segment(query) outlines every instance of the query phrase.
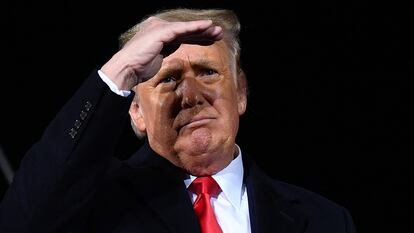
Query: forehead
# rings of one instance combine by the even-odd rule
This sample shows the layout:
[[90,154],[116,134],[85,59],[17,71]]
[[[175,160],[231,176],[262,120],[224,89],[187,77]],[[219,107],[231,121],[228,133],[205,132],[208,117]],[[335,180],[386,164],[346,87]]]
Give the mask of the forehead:
[[162,66],[167,66],[173,63],[177,63],[179,60],[181,64],[182,63],[202,61],[208,61],[214,63],[218,65],[228,65],[230,61],[230,53],[226,44],[222,41],[218,41],[211,45],[201,45],[185,44],[181,44],[179,48],[176,51],[165,58],[163,60]]

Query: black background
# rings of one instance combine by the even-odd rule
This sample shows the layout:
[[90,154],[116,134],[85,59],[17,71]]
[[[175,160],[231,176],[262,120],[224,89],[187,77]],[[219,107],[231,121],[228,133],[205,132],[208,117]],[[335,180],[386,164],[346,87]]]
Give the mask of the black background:
[[[266,1],[239,2],[235,1],[153,1],[117,2],[90,4],[59,1],[48,3],[22,1],[2,2],[1,34],[2,58],[0,75],[1,79],[1,144],[13,167],[17,169],[21,158],[31,145],[40,138],[43,129],[94,68],[99,68],[118,48],[118,36],[146,15],[160,9],[172,7],[217,7],[233,9],[239,14],[242,25],[242,62],[249,81],[250,93],[248,111],[242,118],[238,142],[244,151],[254,154],[258,164],[272,176],[317,192],[349,209],[354,219],[358,232],[409,232],[410,208],[413,197],[412,187],[413,97],[413,20],[411,8],[398,2],[387,3],[356,1],[311,1],[303,2],[293,1],[270,3]],[[126,126],[124,138],[118,149],[119,158],[125,158],[140,145]],[[4,194],[7,185],[4,179],[0,178],[0,195]]]

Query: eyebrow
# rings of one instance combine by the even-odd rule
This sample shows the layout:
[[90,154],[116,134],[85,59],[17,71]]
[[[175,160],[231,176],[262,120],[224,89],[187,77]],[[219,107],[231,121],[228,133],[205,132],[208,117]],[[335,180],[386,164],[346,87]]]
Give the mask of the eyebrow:
[[[163,65],[159,71],[159,74],[163,74],[172,72],[176,72],[182,69],[184,65],[183,63],[185,63],[180,59],[174,59]],[[220,68],[222,66],[219,63],[208,59],[203,58],[199,58],[201,59],[194,60],[190,62],[191,67],[198,69],[201,68],[210,67],[216,69]]]
[[220,64],[214,61],[202,58],[191,62],[191,66],[202,67],[216,67],[220,66]]
[[[162,65],[160,69],[157,73],[156,75],[164,75],[173,74],[181,71],[184,65],[183,66],[184,63],[182,59],[175,58]],[[209,68],[216,69],[218,70],[224,66],[221,62],[218,62],[204,58],[200,58],[192,61],[190,63],[191,66],[196,69]],[[144,82],[154,77],[147,77],[145,78],[139,78],[138,83]]]
[[170,72],[168,71],[178,70],[182,68],[183,66],[183,61],[180,59],[174,59],[165,64],[160,68],[159,73]]

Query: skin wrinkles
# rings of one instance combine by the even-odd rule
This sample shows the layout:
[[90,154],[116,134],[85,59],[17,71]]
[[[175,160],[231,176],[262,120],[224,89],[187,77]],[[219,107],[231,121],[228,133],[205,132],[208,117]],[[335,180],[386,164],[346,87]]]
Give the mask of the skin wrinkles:
[[142,114],[138,114],[137,128],[142,131],[146,131],[150,145],[156,152],[181,168],[194,175],[210,175],[214,174],[228,165],[234,157],[235,151],[235,140],[239,122],[239,116],[244,113],[246,103],[240,103],[247,99],[239,97],[245,93],[237,89],[233,65],[236,61],[231,60],[227,46],[222,40],[208,46],[182,44],[174,53],[164,59],[160,71],[152,78],[137,85],[137,95],[136,100]]

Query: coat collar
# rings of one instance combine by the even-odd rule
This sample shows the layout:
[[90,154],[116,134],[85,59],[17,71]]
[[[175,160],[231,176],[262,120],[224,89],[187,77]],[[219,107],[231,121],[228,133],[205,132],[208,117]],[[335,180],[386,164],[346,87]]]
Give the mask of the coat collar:
[[143,199],[147,206],[155,213],[171,232],[181,233],[186,232],[200,233],[197,217],[194,212],[190,198],[183,181],[184,174],[180,168],[178,168],[162,157],[157,155],[149,146],[146,142],[137,153],[124,163],[129,171],[127,178],[128,185],[132,185],[132,190],[138,197]]
[[[132,191],[136,193],[138,197],[142,198],[167,227],[172,232],[182,233],[187,232],[198,233],[200,232],[197,218],[193,210],[191,201],[183,181],[184,175],[181,169],[176,167],[167,160],[156,154],[146,142],[137,153],[124,163],[129,171],[128,180],[128,185],[131,185]],[[249,211],[252,233],[272,232],[283,233],[297,233],[306,231],[307,219],[305,215],[298,205],[298,201],[294,194],[289,192],[282,184],[265,175],[249,157],[246,153],[243,154],[244,178],[244,182],[247,188],[249,204]]]
[[298,206],[299,201],[294,194],[289,192],[281,183],[272,179],[263,173],[251,159],[244,153],[243,161],[245,170],[244,181],[246,185],[248,194],[250,220],[252,233],[272,232],[285,233],[295,233],[304,232],[308,221],[304,212]]

